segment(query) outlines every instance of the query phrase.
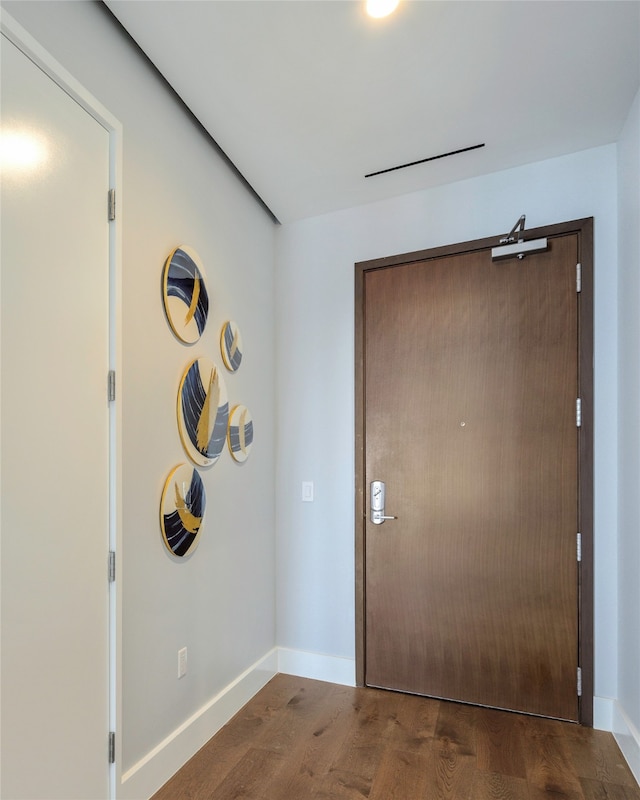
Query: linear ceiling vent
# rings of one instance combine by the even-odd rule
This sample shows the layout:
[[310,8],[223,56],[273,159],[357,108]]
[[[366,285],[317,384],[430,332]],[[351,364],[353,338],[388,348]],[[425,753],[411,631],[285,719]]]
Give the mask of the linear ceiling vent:
[[398,170],[410,167],[432,161],[452,156],[485,147],[485,142],[468,147],[441,154],[404,164],[381,170],[367,174],[363,177],[367,178]]

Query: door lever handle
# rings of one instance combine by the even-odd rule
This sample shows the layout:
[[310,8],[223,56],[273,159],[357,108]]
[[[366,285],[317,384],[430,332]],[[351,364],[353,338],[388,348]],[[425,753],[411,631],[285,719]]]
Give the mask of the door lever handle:
[[397,516],[387,516],[378,511],[373,511],[372,509],[371,516],[371,521],[375,524],[381,524],[385,520],[393,520],[397,519]]
[[384,514],[385,508],[385,484],[381,481],[372,481],[370,487],[370,500],[371,520],[373,524],[381,524],[388,519],[397,519],[397,516],[388,516]]

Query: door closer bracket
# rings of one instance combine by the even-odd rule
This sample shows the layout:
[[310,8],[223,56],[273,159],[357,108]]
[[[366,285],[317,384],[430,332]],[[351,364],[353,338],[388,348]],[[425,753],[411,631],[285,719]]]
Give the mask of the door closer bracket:
[[506,236],[500,239],[497,247],[492,248],[491,254],[494,261],[509,258],[516,257],[520,260],[524,258],[527,254],[546,251],[548,248],[548,241],[546,237],[540,239],[525,241],[524,235],[526,215],[522,214],[511,230]]

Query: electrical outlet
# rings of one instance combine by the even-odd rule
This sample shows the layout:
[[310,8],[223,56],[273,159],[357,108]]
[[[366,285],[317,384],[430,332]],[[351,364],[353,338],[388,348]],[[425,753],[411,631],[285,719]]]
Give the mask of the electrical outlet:
[[178,652],[178,679],[182,678],[187,672],[187,647],[183,647]]

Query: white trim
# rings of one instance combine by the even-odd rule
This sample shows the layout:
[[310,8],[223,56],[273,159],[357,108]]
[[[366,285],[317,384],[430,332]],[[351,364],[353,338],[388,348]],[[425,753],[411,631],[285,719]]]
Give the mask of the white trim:
[[90,94],[74,76],[69,72],[23,27],[3,8],[0,8],[0,31],[51,78],[58,85],[107,130],[122,133],[122,127],[119,121],[94,96]]
[[297,676],[351,686],[355,686],[355,659],[330,656],[325,654],[282,648],[278,648],[278,672]]
[[613,734],[619,747],[629,766],[638,784],[640,785],[640,733],[623,709],[618,701],[613,701]]
[[[0,32],[17,47],[55,83],[107,131],[109,135],[109,186],[116,190],[118,207],[116,220],[110,224],[109,241],[109,368],[115,370],[119,384],[122,373],[122,199],[123,173],[123,127],[119,120],[103,105],[69,72],[22,26],[4,8],[0,8]],[[110,407],[110,442],[109,446],[110,470],[109,548],[116,552],[116,576],[121,575],[122,531],[121,499],[122,494],[122,391],[118,384],[116,400]],[[116,579],[109,589],[109,728],[117,733],[122,716],[121,681],[122,582]],[[116,764],[110,766],[109,793],[111,800],[115,797],[117,777],[121,762],[121,736],[116,735]]]
[[275,648],[234,680],[171,733],[167,737],[122,775],[116,794],[118,800],[140,800],[151,796],[176,772],[262,688],[279,672],[351,686],[355,686],[355,660],[284,648]]
[[614,699],[607,697],[594,696],[593,705],[594,718],[593,725],[595,729],[612,732],[613,707]]
[[594,728],[605,731],[612,732],[620,749],[634,776],[640,786],[640,733],[624,711],[617,699],[595,696],[594,701]]
[[116,796],[121,800],[140,800],[151,796],[179,769],[262,688],[274,677],[277,671],[277,654],[275,648],[240,675],[191,716],[123,775]]

